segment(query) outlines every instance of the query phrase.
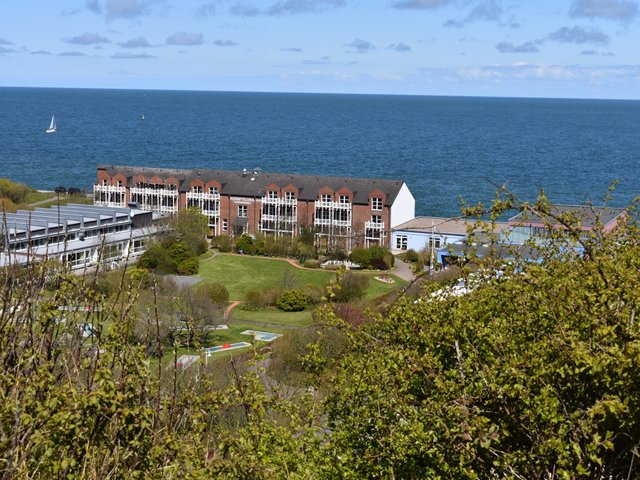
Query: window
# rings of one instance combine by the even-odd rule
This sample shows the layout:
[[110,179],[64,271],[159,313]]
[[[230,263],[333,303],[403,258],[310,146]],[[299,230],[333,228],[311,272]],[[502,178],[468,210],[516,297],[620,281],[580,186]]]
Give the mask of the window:
[[345,195],[340,195],[339,200],[340,203],[343,204],[348,204],[349,202],[349,196]]
[[238,205],[238,215],[236,216],[243,218],[247,218],[248,213],[248,209],[247,205]]
[[382,224],[382,216],[380,215],[372,215],[372,223],[377,224]]
[[373,197],[371,200],[371,206],[372,210],[379,211],[381,211],[383,206],[383,199],[378,197]]
[[295,193],[293,192],[285,192],[285,199],[288,200],[294,200],[295,198]]
[[202,193],[202,186],[196,185],[194,185],[193,188],[193,193]]
[[277,199],[278,197],[278,192],[276,191],[268,191],[268,193],[267,197],[270,199]]
[[121,180],[118,180],[117,182],[117,186],[120,187],[124,186],[123,185]]
[[329,194],[324,194],[320,195],[320,201],[324,203],[332,202],[331,201],[331,195]]
[[408,239],[408,235],[398,235],[396,238],[396,249],[403,250],[407,250]]
[[213,195],[218,193],[217,187],[209,187],[209,193]]
[[107,186],[108,184],[106,179],[103,179],[102,184],[103,186]]
[[226,218],[222,220],[222,231],[228,231],[228,218],[227,220]]

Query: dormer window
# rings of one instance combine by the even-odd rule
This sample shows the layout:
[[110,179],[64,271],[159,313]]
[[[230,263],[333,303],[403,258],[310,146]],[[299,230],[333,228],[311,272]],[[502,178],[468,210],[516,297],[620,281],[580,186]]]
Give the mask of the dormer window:
[[321,197],[320,198],[321,202],[326,203],[330,202],[331,200],[331,195],[329,194],[323,194],[319,196]]
[[121,180],[118,180],[117,182],[117,186],[120,187],[124,186],[123,185]]
[[218,193],[217,187],[213,186],[211,187],[209,187],[209,193],[213,195],[214,195]]
[[350,201],[349,196],[345,195],[340,195],[339,199],[339,203],[343,204],[347,204],[351,202]]
[[270,199],[277,199],[278,197],[278,193],[277,191],[269,190],[268,193],[267,197]]
[[107,186],[108,184],[107,180],[105,179],[103,179],[102,184],[103,186]]
[[202,186],[196,185],[194,185],[193,188],[193,193],[202,193]]
[[295,198],[295,193],[293,192],[285,192],[285,199],[288,200],[294,200]]
[[373,197],[371,200],[371,209],[375,211],[381,211],[383,208],[383,199],[378,197]]

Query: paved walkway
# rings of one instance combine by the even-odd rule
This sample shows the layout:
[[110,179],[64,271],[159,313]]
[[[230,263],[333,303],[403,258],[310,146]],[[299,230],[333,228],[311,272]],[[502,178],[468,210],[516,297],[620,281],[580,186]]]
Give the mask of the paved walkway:
[[403,261],[396,257],[394,267],[390,272],[395,275],[408,282],[411,282],[415,277],[411,269],[411,265]]

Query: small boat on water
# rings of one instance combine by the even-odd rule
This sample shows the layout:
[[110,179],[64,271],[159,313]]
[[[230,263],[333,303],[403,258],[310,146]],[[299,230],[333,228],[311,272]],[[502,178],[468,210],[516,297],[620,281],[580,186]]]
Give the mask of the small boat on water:
[[51,120],[49,127],[50,128],[47,128],[45,132],[48,133],[55,133],[57,128],[56,124],[55,117],[53,114]]

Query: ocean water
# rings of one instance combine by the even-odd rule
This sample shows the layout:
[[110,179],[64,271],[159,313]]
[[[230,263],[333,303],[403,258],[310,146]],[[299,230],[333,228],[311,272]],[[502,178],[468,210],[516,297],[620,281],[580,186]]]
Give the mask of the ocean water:
[[[587,200],[600,204],[611,181],[619,181],[611,206],[626,206],[638,192],[640,183],[640,101],[629,101],[403,96],[156,91],[20,88],[0,88],[0,175],[42,189],[53,189],[56,185],[90,189],[95,180],[97,165],[105,164],[176,168],[252,169],[259,166],[263,171],[376,178],[404,179],[415,197],[417,215],[457,215],[461,202],[491,201],[497,185],[505,185],[524,200],[533,200],[541,187],[553,202],[573,204]],[[50,135],[44,133],[54,113],[59,131]]]

